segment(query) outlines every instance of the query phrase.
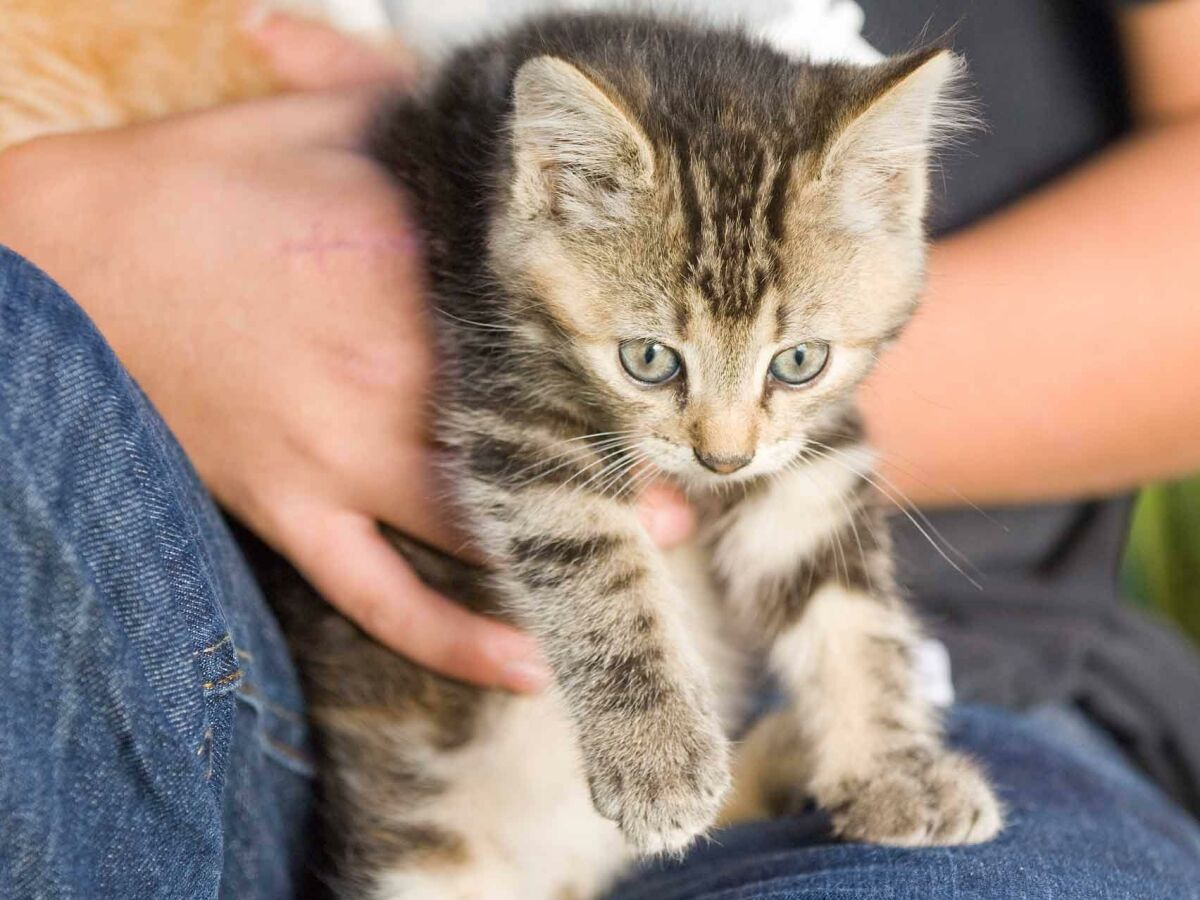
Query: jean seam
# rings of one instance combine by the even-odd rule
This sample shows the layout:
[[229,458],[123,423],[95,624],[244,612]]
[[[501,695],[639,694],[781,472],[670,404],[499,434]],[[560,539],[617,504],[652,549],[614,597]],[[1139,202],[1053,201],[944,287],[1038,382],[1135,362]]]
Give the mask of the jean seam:
[[265,720],[267,716],[276,715],[293,720],[301,726],[307,726],[304,718],[265,699],[243,680],[233,697],[255,713],[254,738],[265,755],[294,773],[310,778],[315,776],[315,763],[302,745],[295,745],[281,737],[271,733]]
[[[172,466],[172,455],[152,426],[149,403],[84,312],[43,273],[29,266],[26,277],[44,292],[20,312],[20,319],[30,315],[32,331],[61,337],[65,315],[78,316],[96,342],[95,348],[82,341],[73,341],[68,348],[81,365],[102,374],[110,395],[120,411],[133,416],[124,439],[115,442],[136,486],[139,506],[156,520],[171,510],[165,501],[158,511],[156,500],[174,500],[173,506],[187,508],[174,491],[162,491],[160,482],[151,481],[146,470],[149,462]],[[90,560],[80,554],[39,485],[36,470],[4,420],[0,418],[0,454],[10,462],[20,493],[30,512],[42,520],[69,565],[73,566],[96,602],[103,603],[102,582]],[[235,655],[230,651],[227,660],[218,660],[224,645],[219,638],[191,655],[200,664],[195,685],[206,699],[199,709],[202,733],[213,726],[214,712],[208,699],[236,686],[237,678],[230,678],[230,666],[235,667],[234,676],[239,674]],[[179,515],[173,525],[190,549],[202,546],[192,522]],[[206,591],[211,599],[214,583],[207,554],[199,553],[195,555]],[[170,569],[160,534],[147,549],[159,569]],[[173,731],[183,737],[182,722],[176,721],[169,705],[159,704]],[[210,601],[208,612],[224,626],[226,617],[218,604]],[[170,599],[186,604],[189,599],[172,586]],[[190,626],[185,637],[194,646],[196,633]],[[11,289],[13,277],[10,272],[1,286]]]
[[218,679],[202,682],[202,688],[211,694],[218,694],[227,693],[237,688],[244,676],[244,672],[240,668],[233,672]]
[[[21,492],[23,501],[31,514],[37,516],[52,535],[66,562],[78,573],[93,602],[101,604],[100,598],[103,594],[99,587],[95,572],[85,559],[76,552],[72,542],[62,533],[60,522],[53,514],[40,491],[36,489],[36,481],[27,462],[4,428],[0,427],[0,456],[11,461],[16,476],[13,481]],[[206,682],[201,686],[206,690],[230,684],[225,690],[236,687],[227,676],[212,682]],[[195,654],[219,647],[223,641],[219,641]],[[211,724],[205,721],[205,731],[211,730]],[[240,669],[233,673],[240,679],[242,673]]]
[[215,652],[232,640],[232,635],[228,632],[220,638],[207,646],[194,651],[193,656],[199,656]]
[[[179,514],[180,531],[184,533],[193,550],[203,582],[214,601],[211,605],[214,613],[225,626],[225,633],[211,647],[224,646],[224,637],[233,642],[232,632],[223,607],[214,599],[220,596],[219,580],[214,574],[215,568],[206,543],[202,538],[203,531],[189,493],[182,495],[177,485],[188,484],[198,477],[187,461],[186,453],[157,413],[150,400],[128,374],[121,370],[131,390],[141,397],[143,402],[135,405],[138,425],[151,443],[161,463],[169,468],[171,476],[166,482],[171,485],[170,495]],[[156,549],[162,550],[156,542]]]

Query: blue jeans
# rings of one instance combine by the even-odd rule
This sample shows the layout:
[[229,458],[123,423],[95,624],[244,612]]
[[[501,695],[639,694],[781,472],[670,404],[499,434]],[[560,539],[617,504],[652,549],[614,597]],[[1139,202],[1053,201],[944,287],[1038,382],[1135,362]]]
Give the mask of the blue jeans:
[[[175,441],[80,309],[44,275],[0,248],[0,672],[0,896],[18,898],[287,898],[306,892],[314,875],[313,780],[302,699],[284,643],[224,524]],[[1081,718],[1062,711],[1019,717],[988,709],[961,708],[950,717],[952,739],[987,764],[1009,808],[1009,826],[999,840],[979,847],[912,851],[830,842],[819,814],[731,829],[681,862],[649,866],[616,890],[618,900],[773,898],[1151,898],[1161,900],[1200,898],[1200,829],[1124,763]]]

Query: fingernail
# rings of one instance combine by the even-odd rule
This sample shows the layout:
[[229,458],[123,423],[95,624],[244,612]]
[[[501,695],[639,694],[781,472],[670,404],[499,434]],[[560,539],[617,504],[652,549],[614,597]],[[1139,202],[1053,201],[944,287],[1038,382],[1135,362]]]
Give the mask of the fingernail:
[[268,6],[258,2],[250,2],[246,7],[240,21],[240,27],[244,32],[252,33],[260,30],[272,16],[273,12]]
[[552,676],[549,670],[544,665],[527,660],[514,660],[507,663],[503,669],[503,676],[505,684],[512,689],[524,693],[536,693],[541,691],[550,683]]

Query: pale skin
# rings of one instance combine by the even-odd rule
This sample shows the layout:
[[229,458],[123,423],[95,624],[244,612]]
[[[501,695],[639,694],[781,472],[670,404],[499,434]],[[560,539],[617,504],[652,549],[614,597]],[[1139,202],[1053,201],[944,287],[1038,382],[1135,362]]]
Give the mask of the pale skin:
[[[45,268],[82,304],[172,427],[215,496],[297,566],[340,610],[400,653],[454,677],[518,691],[538,690],[548,678],[531,640],[510,628],[471,616],[423,586],[378,534],[379,521],[451,550],[465,547],[444,513],[425,436],[424,397],[431,371],[418,254],[405,223],[403,199],[354,146],[381,83],[401,74],[393,60],[308,24],[276,17],[258,26],[257,37],[287,80],[303,94],[106,133],[43,139],[0,155],[0,240]],[[864,406],[886,477],[918,504],[1017,502],[1105,493],[1200,468],[1200,369],[1194,361],[1200,275],[1200,89],[1186,63],[1200,36],[1200,0],[1180,0],[1134,10],[1123,19],[1136,107],[1145,125],[1136,135],[1047,189],[934,248],[926,305],[864,391]],[[691,531],[692,514],[669,490],[654,490],[642,502],[642,520],[659,544],[677,543]]]
[[1200,39],[1200,0],[1179,0],[1134,8],[1121,21],[1139,130],[1126,140],[1035,195],[936,246],[931,256],[928,293],[915,320],[879,369],[862,397],[874,443],[882,450],[884,474],[920,505],[955,504],[965,497],[977,503],[1013,503],[1109,494],[1200,469],[1200,371],[1194,356],[1200,326],[1200,84],[1194,76],[1195,45]]
[[[448,519],[425,437],[425,398],[432,367],[422,289],[422,261],[405,218],[403,196],[356,147],[382,87],[404,81],[405,64],[305,21],[276,17],[256,24],[255,34],[282,76],[298,90],[290,96],[113,131],[39,139],[0,155],[0,241],[44,268],[83,306],[166,420],[216,497],[298,567],[331,602],[375,637],[424,665],[458,678],[517,691],[537,691],[549,678],[532,639],[512,628],[472,615],[424,586],[377,530],[380,522],[451,551],[468,550]],[[646,525],[663,541],[689,529],[690,512],[649,498],[643,508]]]

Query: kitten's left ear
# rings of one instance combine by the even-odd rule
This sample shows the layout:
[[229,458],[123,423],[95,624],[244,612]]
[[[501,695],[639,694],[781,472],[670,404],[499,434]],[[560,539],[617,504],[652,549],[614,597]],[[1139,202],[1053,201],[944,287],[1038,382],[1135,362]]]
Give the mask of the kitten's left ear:
[[931,154],[941,141],[972,121],[968,109],[952,95],[963,70],[961,60],[949,51],[937,49],[909,54],[863,70],[852,92],[855,97],[823,155],[819,178],[839,186],[848,227],[867,231],[883,225],[920,225],[928,192],[928,167]]
[[524,63],[515,76],[512,132],[515,167],[514,199],[524,215],[553,214],[573,224],[596,227],[620,221],[628,216],[630,200],[635,193],[651,187],[654,165],[652,147],[637,123],[595,82],[573,65],[555,57],[541,56]]

